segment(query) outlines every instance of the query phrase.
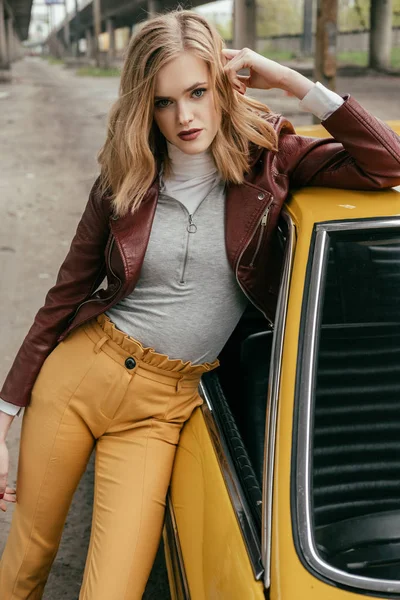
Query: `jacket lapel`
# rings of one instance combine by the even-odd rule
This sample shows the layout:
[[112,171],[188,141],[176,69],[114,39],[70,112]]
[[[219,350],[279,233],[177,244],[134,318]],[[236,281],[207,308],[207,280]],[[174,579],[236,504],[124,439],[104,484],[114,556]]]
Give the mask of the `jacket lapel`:
[[271,193],[266,191],[264,188],[246,181],[240,185],[232,184],[227,185],[225,224],[225,236],[228,259],[234,271],[238,261],[244,249],[251,239],[258,224],[271,198]]
[[159,191],[158,176],[157,176],[147,191],[139,208],[134,214],[128,212],[125,216],[121,217],[116,220],[110,219],[110,225],[111,231],[114,236],[121,255],[124,266],[125,280],[129,287],[124,293],[131,293],[136,285],[144,258],[148,243],[157,204]]
[[[133,214],[129,212],[123,217],[114,220],[110,217],[110,227],[120,252],[124,267],[125,281],[129,287],[123,292],[128,295],[134,288],[137,282],[143,262],[149,239],[159,196],[159,168],[157,174],[149,188],[138,210]],[[255,228],[271,196],[266,190],[246,180],[242,185],[228,184],[226,188],[225,229],[226,248],[229,262],[234,270],[242,250],[251,238]],[[262,150],[252,157],[251,170],[248,179],[252,179],[252,169]]]

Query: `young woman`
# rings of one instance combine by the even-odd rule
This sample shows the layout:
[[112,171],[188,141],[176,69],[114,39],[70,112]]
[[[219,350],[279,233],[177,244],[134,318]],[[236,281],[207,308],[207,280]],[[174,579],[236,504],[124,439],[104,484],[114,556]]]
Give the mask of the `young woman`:
[[[0,564],[0,591],[2,600],[40,599],[57,550],[71,499],[94,447],[96,451],[96,476],[92,530],[80,600],[134,600],[142,597],[162,533],[166,495],[181,428],[202,400],[197,391],[201,374],[217,367],[219,353],[250,301],[273,321],[280,266],[274,254],[274,235],[280,210],[291,186],[320,185],[371,190],[400,185],[400,138],[349,96],[342,97],[249,49],[227,50],[216,30],[195,12],[179,9],[147,21],[131,40],[122,73],[119,97],[111,112],[106,142],[99,155],[101,173],[94,185],[66,258],[17,355],[1,390],[0,439],[1,508],[16,500],[16,491],[6,486],[8,466],[6,435],[14,415],[24,406],[17,479],[17,499],[9,536]],[[297,136],[291,124],[261,103],[243,95],[247,88],[281,88],[297,95],[303,108],[317,114],[333,137],[323,140]],[[243,67],[250,67],[249,78],[237,74]],[[100,287],[106,275],[107,288]]]

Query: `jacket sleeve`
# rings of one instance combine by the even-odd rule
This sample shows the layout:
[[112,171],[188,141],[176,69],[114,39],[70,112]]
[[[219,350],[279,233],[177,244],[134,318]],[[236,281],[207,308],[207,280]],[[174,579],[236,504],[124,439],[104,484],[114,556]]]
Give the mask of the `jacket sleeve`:
[[76,306],[90,295],[102,281],[106,273],[104,253],[109,233],[108,215],[98,189],[99,176],[92,187],[89,198],[72,240],[70,248],[59,270],[55,284],[47,293],[44,304],[39,310],[17,354],[0,391],[0,397],[5,401],[22,407],[29,404],[31,391],[37,376],[44,361],[57,344],[57,339],[65,327]]
[[343,96],[345,102],[321,123],[333,137],[321,139],[297,135],[288,122],[283,124],[279,135],[278,171],[289,178],[292,187],[315,186],[367,190],[374,190],[388,188],[400,185],[400,137],[387,125],[364,109],[352,96]]

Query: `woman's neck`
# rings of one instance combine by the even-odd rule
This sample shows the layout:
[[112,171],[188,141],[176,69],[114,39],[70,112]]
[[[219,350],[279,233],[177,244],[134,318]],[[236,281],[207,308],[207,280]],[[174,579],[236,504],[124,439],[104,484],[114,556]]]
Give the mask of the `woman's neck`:
[[168,155],[171,161],[172,173],[170,179],[180,183],[196,178],[205,178],[214,177],[217,172],[217,168],[211,152],[209,149],[199,153],[191,155],[187,154],[171,143],[167,141]]
[[172,197],[186,205],[190,204],[189,210],[194,210],[200,201],[205,198],[214,186],[218,184],[221,178],[210,150],[192,155],[188,155],[172,144],[167,141],[168,153],[170,159],[171,159],[172,173],[170,177],[164,178],[162,164],[159,178],[160,188],[160,192]]

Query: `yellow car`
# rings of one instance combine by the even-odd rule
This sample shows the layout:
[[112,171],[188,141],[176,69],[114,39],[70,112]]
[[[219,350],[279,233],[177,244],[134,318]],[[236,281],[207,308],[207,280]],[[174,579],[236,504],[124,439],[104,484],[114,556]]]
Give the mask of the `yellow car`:
[[[216,600],[347,600],[368,597],[400,597],[400,189],[371,192],[307,187],[292,194],[282,211],[279,232],[283,261],[279,299],[273,330],[255,308],[248,309],[220,356],[221,367],[203,377],[200,388],[205,403],[195,411],[182,430],[169,492],[163,538],[172,600]],[[321,127],[298,128],[299,133],[317,137],[329,134]],[[400,121],[388,124],[400,133]]]

